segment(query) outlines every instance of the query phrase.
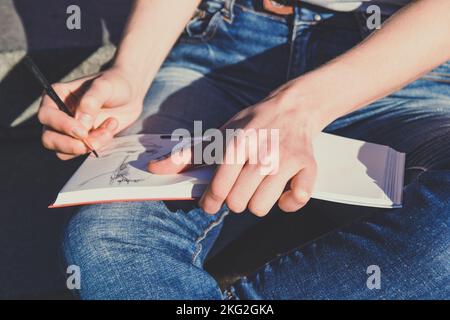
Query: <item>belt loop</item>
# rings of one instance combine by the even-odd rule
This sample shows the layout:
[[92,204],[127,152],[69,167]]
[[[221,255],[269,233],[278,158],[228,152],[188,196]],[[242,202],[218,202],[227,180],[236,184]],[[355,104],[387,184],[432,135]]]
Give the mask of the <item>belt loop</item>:
[[224,20],[229,23],[231,24],[233,22],[234,16],[234,8],[235,0],[225,0],[223,11]]

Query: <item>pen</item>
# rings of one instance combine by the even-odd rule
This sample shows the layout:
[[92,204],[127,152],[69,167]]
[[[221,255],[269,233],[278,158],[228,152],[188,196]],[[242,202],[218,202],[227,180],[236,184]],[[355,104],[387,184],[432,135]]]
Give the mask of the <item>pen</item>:
[[[57,94],[43,74],[34,62],[29,56],[25,56],[24,60],[25,64],[31,72],[43,87],[46,94],[55,102],[59,109],[68,115],[74,118],[74,115]],[[81,140],[91,151],[98,159],[99,156],[96,151],[86,138]]]

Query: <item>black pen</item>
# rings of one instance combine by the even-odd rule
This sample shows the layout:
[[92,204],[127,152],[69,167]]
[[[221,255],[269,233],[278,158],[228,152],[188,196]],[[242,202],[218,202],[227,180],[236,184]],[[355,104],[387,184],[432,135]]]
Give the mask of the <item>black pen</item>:
[[[27,55],[24,59],[25,64],[29,69],[42,86],[45,92],[55,103],[61,111],[74,118],[74,115],[57,94],[43,74],[31,58]],[[85,139],[80,139],[91,151],[98,159],[99,156],[91,144]]]

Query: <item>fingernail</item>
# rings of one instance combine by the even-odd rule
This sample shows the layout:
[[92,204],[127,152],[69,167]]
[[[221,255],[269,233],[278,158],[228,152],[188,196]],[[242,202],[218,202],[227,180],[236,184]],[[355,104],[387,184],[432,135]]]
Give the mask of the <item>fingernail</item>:
[[88,133],[86,129],[81,127],[75,127],[72,129],[72,133],[77,137],[83,139],[86,137],[87,137]]
[[78,117],[78,119],[83,125],[86,129],[90,129],[92,127],[93,123],[93,117],[91,115],[83,113],[80,113]]
[[110,131],[112,131],[116,130],[116,129],[118,125],[118,121],[115,119],[111,119],[111,121],[110,119],[106,125],[106,129]]
[[300,191],[298,194],[299,198],[303,201],[306,202],[309,198],[309,193],[305,191]]

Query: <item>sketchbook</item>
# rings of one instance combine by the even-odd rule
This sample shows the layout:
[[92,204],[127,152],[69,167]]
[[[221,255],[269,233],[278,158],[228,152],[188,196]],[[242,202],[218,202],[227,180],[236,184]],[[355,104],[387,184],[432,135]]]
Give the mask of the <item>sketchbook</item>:
[[[162,200],[175,200],[194,199],[200,197],[213,175],[214,168],[210,166],[199,167],[179,174],[169,175],[158,175],[150,173],[146,170],[148,162],[168,155],[180,143],[155,134],[144,134],[116,138],[107,146],[99,151],[100,157],[89,156],[60,191],[55,201],[50,207],[55,208],[60,207],[99,203],[127,201]],[[401,207],[405,158],[405,154],[398,152],[387,146],[342,137],[321,132],[313,142],[314,152],[317,164],[317,176],[312,196],[313,198],[347,204],[385,208],[394,208]]]

